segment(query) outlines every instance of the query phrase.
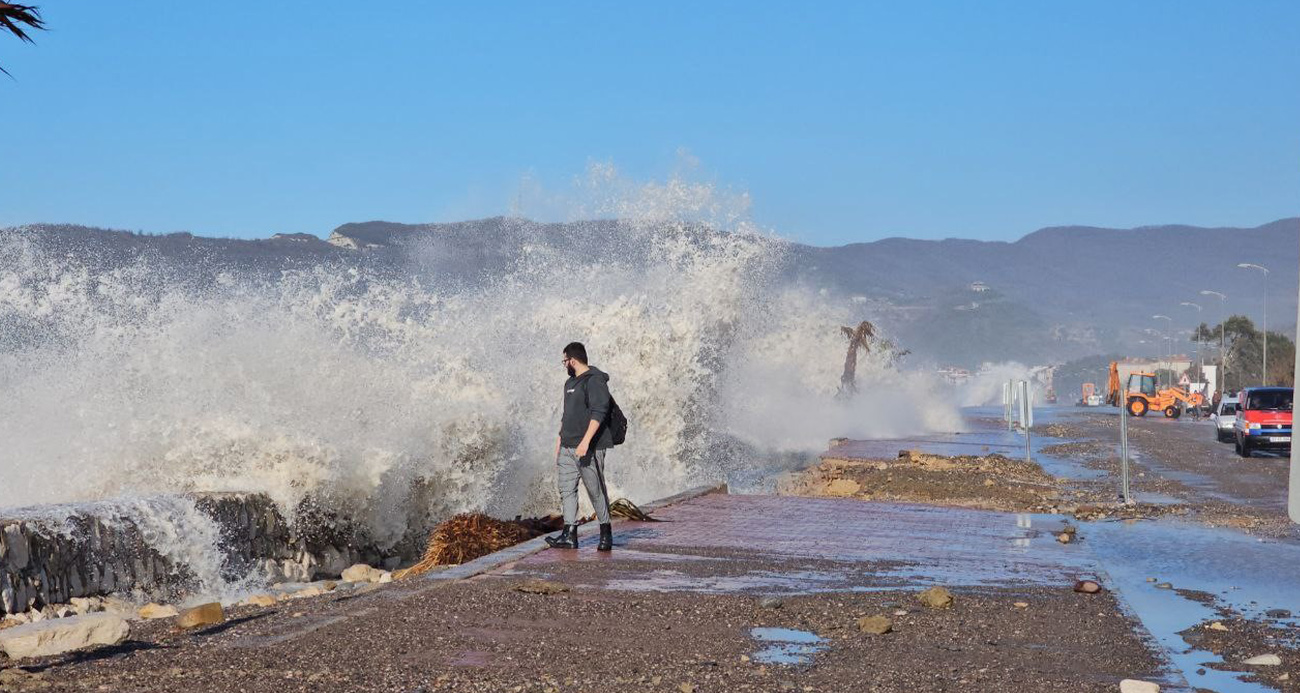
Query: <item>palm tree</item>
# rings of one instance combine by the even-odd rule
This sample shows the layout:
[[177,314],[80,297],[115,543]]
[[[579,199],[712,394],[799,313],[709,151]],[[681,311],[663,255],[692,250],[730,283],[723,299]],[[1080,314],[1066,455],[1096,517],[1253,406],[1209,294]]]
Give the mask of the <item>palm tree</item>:
[[[23,41],[34,43],[33,39],[26,32],[24,28],[42,30],[46,27],[37,7],[0,2],[0,33],[6,30]],[[0,66],[0,71],[7,75],[10,74]]]

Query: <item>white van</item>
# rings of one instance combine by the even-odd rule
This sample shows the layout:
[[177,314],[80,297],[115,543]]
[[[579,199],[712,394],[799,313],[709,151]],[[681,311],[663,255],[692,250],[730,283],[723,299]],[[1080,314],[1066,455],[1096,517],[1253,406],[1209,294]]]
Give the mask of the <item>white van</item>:
[[1222,397],[1217,409],[1210,417],[1216,428],[1216,439],[1220,442],[1232,442],[1234,438],[1234,428],[1239,408],[1239,400],[1237,396]]

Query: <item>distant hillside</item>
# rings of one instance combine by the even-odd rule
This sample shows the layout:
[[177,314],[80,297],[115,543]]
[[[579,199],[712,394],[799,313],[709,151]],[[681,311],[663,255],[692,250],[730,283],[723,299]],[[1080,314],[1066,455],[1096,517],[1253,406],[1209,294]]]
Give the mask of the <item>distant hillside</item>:
[[[1294,326],[1297,269],[1300,265],[1300,219],[1290,218],[1253,228],[1147,227],[1127,230],[1086,227],[1053,227],[1040,230],[1012,243],[952,239],[931,241],[895,238],[831,248],[792,244],[786,269],[788,278],[825,291],[834,300],[847,301],[891,333],[917,359],[972,367],[985,360],[1042,363],[1101,353],[1154,354],[1158,340],[1143,330],[1166,328],[1153,314],[1170,315],[1184,331],[1196,324],[1196,311],[1178,304],[1186,300],[1204,305],[1204,321],[1218,322],[1218,299],[1198,295],[1203,288],[1228,294],[1228,310],[1260,318],[1263,283],[1259,274],[1235,267],[1241,261],[1269,266],[1269,315],[1272,327]],[[194,268],[197,275],[232,265],[263,272],[324,262],[362,264],[399,272],[418,268],[467,279],[505,267],[531,244],[544,243],[561,247],[609,247],[618,243],[618,225],[610,220],[566,224],[538,224],[508,217],[454,223],[410,225],[379,221],[343,224],[323,240],[300,233],[259,240],[214,239],[181,234],[154,236],[72,226],[32,226],[0,230],[0,234],[20,235],[110,265],[148,254]],[[649,249],[627,248],[633,256]]]

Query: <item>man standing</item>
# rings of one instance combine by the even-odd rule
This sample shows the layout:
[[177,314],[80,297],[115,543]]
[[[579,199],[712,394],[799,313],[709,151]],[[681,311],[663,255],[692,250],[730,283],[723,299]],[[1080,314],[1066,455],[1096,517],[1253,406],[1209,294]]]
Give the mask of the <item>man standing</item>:
[[579,478],[585,486],[599,522],[600,536],[597,551],[611,551],[612,535],[603,468],[605,453],[615,443],[608,424],[611,408],[611,398],[608,387],[609,376],[589,364],[584,344],[572,342],[563,349],[563,361],[569,376],[564,386],[563,414],[556,452],[557,470],[557,485],[561,496],[565,528],[559,536],[545,538],[551,548],[578,549],[577,520]]

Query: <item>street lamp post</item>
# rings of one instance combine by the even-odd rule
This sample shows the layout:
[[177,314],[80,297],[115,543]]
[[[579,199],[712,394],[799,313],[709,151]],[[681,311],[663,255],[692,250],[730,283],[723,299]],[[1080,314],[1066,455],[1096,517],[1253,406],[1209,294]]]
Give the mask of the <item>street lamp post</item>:
[[[1201,357],[1201,350],[1199,344],[1199,340],[1197,340],[1196,347],[1197,360],[1199,364],[1198,378],[1202,381],[1204,380],[1203,361]],[[1180,306],[1190,307],[1195,308],[1198,312],[1198,323],[1200,322],[1199,317],[1203,307],[1193,302],[1181,302]]]
[[1240,263],[1236,266],[1240,268],[1251,269],[1262,271],[1264,278],[1263,319],[1263,358],[1261,382],[1262,385],[1267,385],[1267,356],[1268,352],[1267,347],[1268,340],[1267,319],[1267,298],[1268,292],[1267,285],[1267,281],[1269,270],[1261,265],[1250,263]]
[[1222,372],[1220,376],[1221,382],[1219,391],[1226,396],[1227,377],[1225,343],[1224,333],[1226,320],[1226,311],[1225,309],[1226,295],[1218,291],[1206,290],[1202,290],[1199,294],[1207,296],[1216,296],[1220,301],[1221,309],[1220,313],[1221,327],[1220,365]]
[[[1167,321],[1167,330],[1165,334],[1165,339],[1170,340],[1169,333],[1172,329],[1172,318],[1164,315],[1153,315],[1152,319],[1163,319]],[[1170,382],[1168,383],[1172,388],[1172,344],[1170,341],[1169,349],[1169,359],[1166,363],[1170,376]]]

